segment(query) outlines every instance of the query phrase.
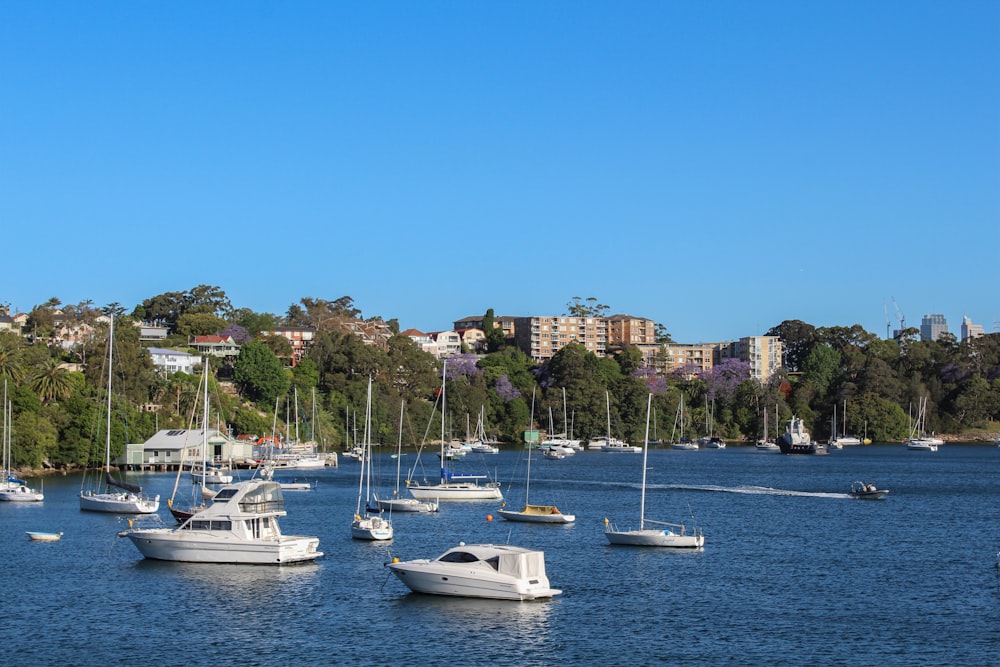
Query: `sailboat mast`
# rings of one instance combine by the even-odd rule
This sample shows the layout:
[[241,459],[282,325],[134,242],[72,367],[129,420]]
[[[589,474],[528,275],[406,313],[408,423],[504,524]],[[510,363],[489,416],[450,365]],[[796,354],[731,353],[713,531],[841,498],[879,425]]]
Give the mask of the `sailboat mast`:
[[566,438],[571,438],[570,433],[568,425],[567,415],[567,411],[566,396],[565,388],[563,386],[562,391],[564,419],[564,434]]
[[108,341],[108,370],[107,393],[106,440],[106,451],[105,472],[110,473],[110,454],[111,432],[111,397],[112,375],[113,345],[114,315],[112,314],[110,318],[110,323]]
[[447,359],[443,360],[442,373],[441,404],[441,433],[440,454],[441,476],[442,481],[446,481],[445,478],[445,417],[446,395],[446,373]]
[[202,450],[202,489],[206,489],[207,465],[207,448],[208,444],[207,437],[207,424],[209,411],[208,386],[209,361],[207,355],[204,359],[203,369],[204,379],[203,413],[202,424],[203,435]]
[[369,377],[368,386],[368,391],[366,403],[366,416],[364,428],[363,448],[361,458],[361,469],[359,477],[359,487],[356,514],[360,516],[362,496],[364,485],[366,467],[366,463],[368,458],[369,426],[371,410],[371,377]]
[[405,403],[405,399],[401,401],[399,425],[397,456],[397,474],[395,491],[395,495],[399,496],[399,487],[401,472],[401,461],[402,457],[401,446],[402,437],[403,415]]
[[[528,450],[526,472],[525,499],[525,504],[527,508],[529,500],[530,482],[530,475],[531,453],[532,447],[530,441],[528,444]],[[529,423],[529,430],[533,430],[534,423],[533,418],[535,399],[535,389],[533,386],[532,394],[531,415]],[[551,408],[550,410],[550,423],[551,421]]]
[[650,393],[647,400],[647,415],[643,451],[643,465],[641,493],[640,512],[640,520],[639,529],[644,530],[644,511],[646,487],[647,465],[649,434],[650,417],[652,394]]

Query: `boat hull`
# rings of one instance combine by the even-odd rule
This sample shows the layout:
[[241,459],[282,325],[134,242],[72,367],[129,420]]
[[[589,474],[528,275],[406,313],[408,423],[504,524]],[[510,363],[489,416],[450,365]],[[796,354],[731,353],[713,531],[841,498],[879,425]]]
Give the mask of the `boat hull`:
[[117,493],[80,493],[80,510],[122,514],[147,514],[156,513],[159,508],[159,495],[150,498],[131,493],[121,492]]
[[353,539],[376,541],[392,540],[393,536],[393,529],[390,522],[379,517],[356,517],[351,526],[351,535]]
[[223,535],[198,534],[194,531],[175,531],[170,529],[130,530],[127,535],[146,559],[198,563],[279,565],[310,561],[324,555],[318,550],[319,538],[294,536],[283,536],[277,540],[264,540],[250,541]]
[[681,549],[696,549],[704,547],[704,538],[701,534],[691,535],[678,535],[669,530],[651,529],[625,531],[609,530],[605,531],[605,535],[611,545],[644,546]]
[[0,492],[0,501],[15,502],[39,502],[44,500],[44,494],[33,490],[25,486],[20,486],[13,489],[5,489]]
[[547,580],[541,580],[536,584],[529,584],[512,578],[486,575],[478,568],[469,568],[465,573],[457,568],[442,569],[429,561],[411,561],[402,563],[391,563],[386,566],[412,591],[425,594],[505,600],[524,601],[548,598],[561,594],[561,590],[549,588]]
[[26,534],[30,540],[37,541],[59,541],[63,533],[61,532],[56,533],[44,532],[27,531]]
[[575,515],[566,515],[557,511],[553,513],[543,513],[528,511],[515,511],[500,509],[497,513],[505,519],[510,521],[532,523],[565,524],[575,522]]
[[409,486],[408,489],[413,497],[418,500],[502,500],[502,492],[498,486],[482,486],[470,483],[447,483],[449,484]]
[[422,501],[412,498],[395,498],[386,500],[376,499],[377,508],[384,511],[397,512],[429,513],[438,511],[440,506],[435,502],[428,502]]
[[871,492],[852,492],[849,494],[852,498],[868,500],[879,500],[885,497],[890,492],[887,490],[878,490]]

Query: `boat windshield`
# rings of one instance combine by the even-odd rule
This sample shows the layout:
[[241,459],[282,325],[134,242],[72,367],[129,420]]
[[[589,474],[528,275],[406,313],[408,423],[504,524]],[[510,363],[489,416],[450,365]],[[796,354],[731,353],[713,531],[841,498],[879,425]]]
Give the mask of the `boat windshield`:
[[269,483],[262,484],[256,488],[249,491],[244,495],[240,502],[240,507],[242,511],[249,513],[261,513],[283,511],[283,497],[279,483]]

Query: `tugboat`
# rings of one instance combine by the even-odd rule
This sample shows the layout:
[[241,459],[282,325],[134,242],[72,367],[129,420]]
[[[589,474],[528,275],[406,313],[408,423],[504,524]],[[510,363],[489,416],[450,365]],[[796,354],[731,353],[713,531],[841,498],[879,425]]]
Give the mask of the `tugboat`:
[[786,426],[785,432],[780,438],[778,444],[782,454],[803,454],[824,455],[828,454],[827,446],[812,440],[809,432],[805,430],[803,419],[793,416]]

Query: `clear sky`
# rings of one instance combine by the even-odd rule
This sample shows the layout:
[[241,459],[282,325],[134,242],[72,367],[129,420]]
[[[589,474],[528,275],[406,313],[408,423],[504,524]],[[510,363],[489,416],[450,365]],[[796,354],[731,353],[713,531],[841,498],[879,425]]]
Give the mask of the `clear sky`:
[[222,287],[235,306],[280,314],[302,298],[352,297],[365,316],[397,317],[402,327],[434,331],[492,307],[498,315],[559,315],[574,296],[595,297],[612,312],[653,318],[682,343],[756,336],[787,318],[824,326],[859,324],[884,337],[887,313],[897,327],[895,301],[911,326],[926,313],[943,313],[957,335],[963,313],[992,332],[1000,314],[1000,1],[517,2],[67,2],[0,1],[0,225],[3,249],[0,300],[23,312],[51,298],[132,307],[147,297],[206,284]]

